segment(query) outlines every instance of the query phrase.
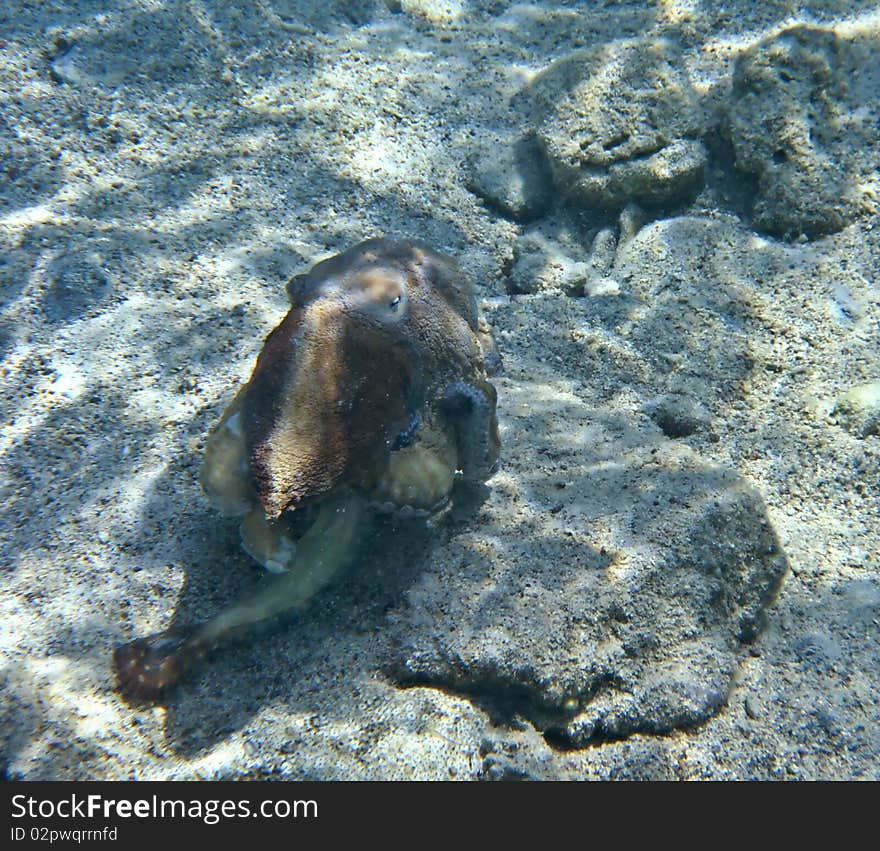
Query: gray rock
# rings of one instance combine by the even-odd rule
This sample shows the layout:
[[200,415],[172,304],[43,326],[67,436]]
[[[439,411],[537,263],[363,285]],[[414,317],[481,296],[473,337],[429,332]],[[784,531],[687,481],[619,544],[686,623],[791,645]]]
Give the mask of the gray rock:
[[272,0],[271,9],[286,26],[296,32],[299,27],[305,31],[312,30],[325,31],[329,29],[331,22],[338,21],[361,25],[369,21],[380,4],[371,0],[336,0],[316,6],[308,0]]
[[[560,418],[544,435],[555,468],[565,470],[565,502],[558,511],[559,490],[537,464],[520,500],[497,482],[477,522],[436,551],[389,619],[400,650],[394,673],[404,682],[439,685],[488,703],[496,714],[529,719],[553,746],[570,747],[626,736],[637,731],[661,732],[702,722],[725,705],[738,661],[737,646],[754,637],[787,567],[759,496],[734,472],[707,464],[685,447],[653,438],[635,422],[624,432],[595,411],[589,427]],[[508,434],[510,456],[525,452],[533,431],[523,422]],[[540,400],[543,387],[525,382],[520,398]],[[493,530],[513,523],[520,531],[502,536]]]
[[81,69],[79,50],[74,46],[59,55],[50,62],[50,75],[53,80],[71,85],[79,85],[89,82]]
[[750,47],[737,59],[727,116],[727,126],[738,169],[754,179],[755,196],[752,220],[757,227],[775,235],[813,237],[840,230],[861,214],[876,212],[878,145],[876,127],[880,111],[880,60],[875,46],[842,38],[832,29],[799,25]]
[[537,227],[520,235],[514,246],[513,264],[508,279],[508,291],[513,294],[533,293],[548,291],[562,291],[570,295],[583,294],[584,286],[591,274],[591,268],[586,253],[575,245],[567,244],[546,233],[543,228]]
[[705,116],[676,48],[666,40],[634,38],[572,53],[552,64],[531,83],[524,95],[530,106],[537,136],[547,156],[557,187],[577,205],[616,212],[632,201],[656,208],[668,208],[692,200],[702,185],[707,153],[699,138],[705,130]]
[[588,276],[583,288],[584,294],[591,297],[612,296],[619,294],[620,289],[619,282],[610,275],[615,261],[618,243],[617,234],[613,228],[603,228],[594,236],[588,263]]
[[43,302],[45,312],[49,319],[55,322],[71,321],[77,319],[102,304],[112,292],[112,283],[101,263],[101,259],[96,251],[85,250],[61,253],[49,263],[46,272],[47,288]]
[[513,760],[504,756],[490,754],[483,760],[482,779],[499,782],[504,781],[528,781],[541,779],[539,775],[534,775],[523,769]]
[[692,200],[702,187],[707,157],[706,150],[702,142],[694,140],[676,140],[655,153],[610,165],[606,173],[598,175],[584,174],[577,182],[577,196],[584,206],[620,209],[633,199],[651,208],[667,208]]
[[650,411],[651,418],[656,422],[666,436],[672,438],[686,437],[704,430],[709,426],[710,420],[708,412],[701,403],[691,398],[676,394],[668,394],[659,400]]
[[592,277],[606,277],[611,271],[615,259],[618,239],[613,228],[602,228],[595,236],[592,243],[589,264]]
[[501,134],[488,134],[482,137],[476,150],[468,159],[468,188],[491,206],[506,216],[520,222],[532,221],[544,214],[552,203],[554,191],[552,180],[545,158],[534,137],[530,135],[512,138]]
[[762,714],[760,704],[757,698],[752,695],[747,695],[744,701],[744,707],[746,715],[753,720],[758,720]]
[[860,385],[850,390],[838,399],[831,414],[842,427],[857,437],[865,438],[871,435],[880,434],[880,382],[873,382]]
[[601,228],[593,237],[588,252],[584,247],[577,232],[555,222],[545,222],[536,225],[523,233],[515,242],[513,260],[508,279],[508,291],[513,294],[561,291],[572,296],[588,295],[595,296],[618,292],[619,285],[610,275],[616,257],[617,237],[615,228]]
[[642,228],[645,223],[646,217],[644,212],[637,204],[629,203],[622,210],[619,217],[619,232],[618,247],[622,248],[637,235],[638,231]]
[[434,25],[449,25],[455,22],[457,15],[460,11],[460,7],[456,4],[447,2],[443,0],[399,0],[395,0],[391,7],[393,11],[395,5],[399,5],[400,11],[415,18],[420,18]]

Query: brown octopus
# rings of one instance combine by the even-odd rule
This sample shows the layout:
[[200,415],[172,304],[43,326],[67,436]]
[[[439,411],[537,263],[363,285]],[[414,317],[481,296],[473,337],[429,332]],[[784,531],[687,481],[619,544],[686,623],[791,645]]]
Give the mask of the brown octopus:
[[140,698],[155,699],[218,644],[278,615],[301,609],[351,561],[367,521],[376,511],[429,516],[447,503],[456,477],[483,483],[495,470],[499,452],[495,388],[487,379],[500,363],[492,336],[478,312],[471,282],[449,258],[414,240],[370,239],[320,263],[287,284],[292,308],[266,340],[249,381],[238,393],[207,440],[200,481],[211,502],[226,515],[240,517],[243,548],[275,576],[250,595],[202,625],[187,630],[174,629],[122,645],[113,654],[121,689]]

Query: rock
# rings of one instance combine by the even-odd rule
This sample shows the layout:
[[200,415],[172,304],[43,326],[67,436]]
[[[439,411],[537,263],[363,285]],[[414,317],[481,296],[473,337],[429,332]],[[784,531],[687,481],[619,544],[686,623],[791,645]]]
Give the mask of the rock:
[[[398,649],[390,671],[402,682],[430,684],[471,697],[495,717],[528,719],[554,749],[568,749],[648,731],[661,732],[697,724],[722,709],[750,640],[757,634],[788,566],[760,497],[736,471],[709,462],[684,442],[668,439],[648,416],[649,400],[659,399],[669,416],[669,432],[703,428],[710,414],[723,427],[731,393],[752,375],[755,357],[773,337],[741,309],[756,285],[743,282],[743,268],[762,281],[787,273],[793,251],[773,242],[756,261],[756,237],[734,217],[680,217],[652,222],[616,251],[610,274],[621,282],[620,295],[601,299],[515,299],[489,316],[504,349],[508,380],[498,388],[503,401],[504,462],[477,517],[431,549],[390,617],[389,631]],[[536,226],[530,230],[562,244],[564,229],[549,233]],[[390,557],[389,563],[411,563],[412,559]]]
[[616,254],[617,242],[617,237],[613,228],[602,228],[595,236],[592,243],[589,264],[591,277],[604,277],[609,274],[613,266]]
[[[553,468],[566,471],[564,510],[552,514],[559,490],[534,455],[529,478],[513,491],[497,479],[478,521],[433,549],[402,603],[390,615],[390,630],[399,649],[392,673],[402,682],[436,686],[472,696],[501,717],[529,719],[553,747],[577,747],[642,731],[659,733],[700,723],[725,705],[738,662],[738,645],[754,638],[787,567],[759,496],[733,471],[708,464],[684,446],[650,436],[652,431],[633,419],[622,432],[598,411],[585,412],[537,381],[519,380],[516,392],[507,396],[508,411],[536,408],[507,432],[506,457],[527,457],[539,428]],[[543,420],[537,413],[544,399],[552,399],[553,419]]]
[[644,212],[639,206],[633,203],[629,203],[623,209],[619,217],[619,232],[618,247],[623,248],[629,241],[633,239],[645,223],[646,219]]
[[702,186],[707,154],[699,138],[705,130],[705,116],[678,52],[669,41],[647,38],[621,41],[572,53],[552,64],[532,82],[523,95],[529,104],[537,137],[546,154],[557,187],[576,205],[616,212],[632,201],[654,208],[670,208],[692,200]]
[[80,68],[79,50],[74,46],[59,55],[50,62],[50,75],[55,82],[64,83],[71,85],[79,85],[89,82]]
[[544,229],[538,227],[526,232],[518,238],[514,246],[513,264],[508,279],[508,292],[515,294],[555,291],[562,291],[570,295],[581,295],[592,271],[585,254],[575,246],[566,244],[545,233]]
[[758,720],[761,716],[761,709],[758,700],[752,695],[747,695],[744,701],[744,707],[746,715],[753,720]]
[[653,407],[650,412],[651,417],[661,429],[668,438],[682,438],[704,430],[709,427],[710,419],[709,414],[701,403],[691,398],[676,394],[670,394],[660,399]]
[[508,278],[508,291],[513,294],[560,291],[573,296],[589,295],[594,296],[616,293],[620,286],[610,275],[616,256],[617,236],[614,228],[601,228],[593,237],[590,250],[585,251],[576,230],[570,230],[555,221],[536,225],[521,235],[514,245],[513,263]]
[[307,0],[273,0],[271,9],[286,26],[294,31],[299,27],[306,31],[310,30],[327,31],[334,21],[350,22],[355,25],[363,25],[372,18],[379,4],[373,0],[350,0],[333,0],[318,7]]
[[528,135],[517,138],[512,138],[497,134],[489,134],[481,139],[479,147],[468,159],[468,188],[503,215],[520,222],[532,221],[545,213],[551,204],[553,196],[552,178],[543,155],[534,137]]
[[463,13],[460,3],[447,0],[400,0],[399,5],[401,11],[406,14],[426,21],[432,24],[441,26],[452,24]]
[[490,753],[483,761],[482,772],[482,778],[491,781],[528,781],[540,779],[540,777],[532,774],[517,765],[515,761],[505,757]]
[[871,435],[880,434],[880,382],[873,382],[860,385],[850,390],[838,399],[831,414],[841,426],[856,437],[865,438]]
[[[625,339],[651,369],[651,386],[647,393],[649,399],[668,394],[693,400],[712,414],[724,409],[724,389],[746,380],[753,366],[753,341],[744,330],[751,321],[747,306],[751,290],[743,285],[741,270],[749,263],[760,263],[760,274],[769,277],[782,273],[790,261],[783,246],[764,251],[755,260],[754,233],[731,216],[715,217],[681,216],[657,220],[639,230],[636,236],[618,249],[613,274],[647,308],[647,313],[635,324]],[[621,376],[621,380],[631,382],[634,378]]]
[[803,234],[811,238],[842,229],[861,214],[876,212],[878,193],[878,142],[876,128],[880,106],[880,62],[876,48],[843,38],[833,30],[799,24],[746,49],[736,61],[726,123],[738,170],[754,180],[753,223],[768,233],[794,238]]
[[[50,78],[56,83],[79,87],[100,86],[114,87],[129,82],[137,77],[139,72],[154,67],[163,59],[153,55],[141,45],[135,50],[134,35],[110,33],[99,39],[77,43],[60,36],[55,41],[62,49],[50,58],[48,70]],[[171,61],[171,57],[165,55],[165,61]]]
[[96,251],[80,250],[58,254],[48,265],[46,272],[47,288],[43,302],[44,310],[48,318],[54,322],[62,322],[76,320],[103,303],[112,292],[112,283],[102,266],[100,258]]
[[620,294],[620,283],[614,278],[609,276],[589,277],[584,286],[584,295],[594,298],[609,296],[616,296]]
[[586,174],[578,181],[578,194],[584,206],[599,206],[616,210],[625,206],[632,198],[651,208],[661,208],[675,206],[692,200],[698,193],[703,183],[707,155],[703,142],[692,140],[677,140],[653,154],[610,165],[606,174],[598,177]]
[[603,228],[594,237],[588,263],[587,279],[583,287],[583,294],[592,297],[599,297],[619,294],[620,289],[619,282],[610,275],[615,260],[618,242],[617,234],[613,228]]

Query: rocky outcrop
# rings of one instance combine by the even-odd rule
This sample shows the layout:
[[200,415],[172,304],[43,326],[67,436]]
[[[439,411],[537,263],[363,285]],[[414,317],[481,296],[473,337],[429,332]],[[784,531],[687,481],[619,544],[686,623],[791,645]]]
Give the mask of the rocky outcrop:
[[[553,746],[576,747],[641,731],[662,732],[699,723],[724,707],[738,661],[737,647],[753,638],[787,567],[759,497],[735,472],[706,464],[685,447],[663,441],[645,421],[620,429],[597,412],[581,410],[578,417],[547,432],[547,455],[558,474],[549,474],[539,462],[521,493],[497,482],[478,522],[439,550],[443,557],[431,557],[391,619],[400,650],[393,674],[404,683],[440,685],[488,704],[494,715],[528,718]],[[511,453],[525,451],[531,429],[511,433]],[[516,534],[492,534],[504,524],[517,528]],[[542,390],[536,386],[521,391],[539,398]]]
[[538,218],[548,210],[555,194],[546,162],[535,138],[530,134],[519,136],[500,133],[487,133],[480,141],[468,160],[468,188],[481,198],[491,208],[516,221],[527,222]]
[[880,62],[876,47],[841,37],[835,30],[803,25],[787,29],[748,48],[737,60],[725,124],[733,149],[737,169],[754,181],[753,223],[760,229],[779,236],[812,238],[840,230],[861,214],[876,212],[880,188],[877,123],[880,106]]
[[577,206],[616,212],[632,201],[654,208],[668,208],[691,201],[702,185],[707,155],[700,138],[705,129],[705,116],[680,56],[670,41],[634,38],[572,53],[552,64],[534,79],[523,94],[537,137],[545,153],[558,190]]

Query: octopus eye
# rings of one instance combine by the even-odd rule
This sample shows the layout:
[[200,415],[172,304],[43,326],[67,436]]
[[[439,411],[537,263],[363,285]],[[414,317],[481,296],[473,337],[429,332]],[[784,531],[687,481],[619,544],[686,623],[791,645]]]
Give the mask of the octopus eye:
[[344,297],[353,311],[369,317],[374,321],[386,322],[394,324],[400,321],[407,312],[407,282],[405,277],[399,270],[380,267],[362,270],[348,282],[345,290]]
[[407,296],[406,291],[396,288],[390,292],[385,293],[382,301],[380,302],[384,307],[382,314],[385,320],[391,323],[396,323],[402,321],[407,311]]

